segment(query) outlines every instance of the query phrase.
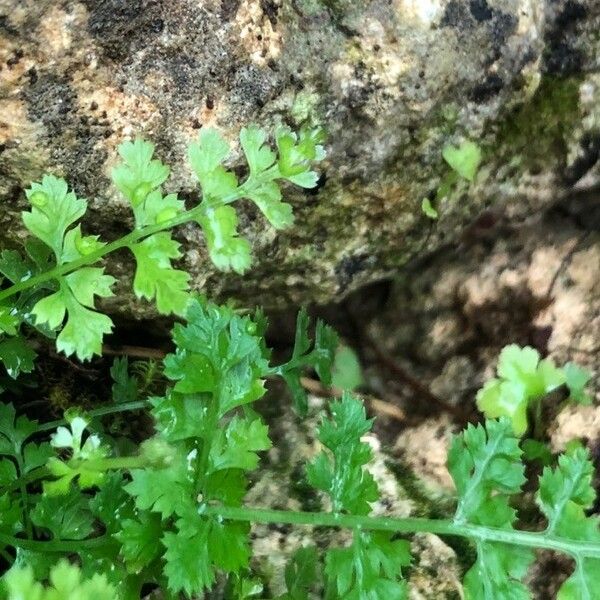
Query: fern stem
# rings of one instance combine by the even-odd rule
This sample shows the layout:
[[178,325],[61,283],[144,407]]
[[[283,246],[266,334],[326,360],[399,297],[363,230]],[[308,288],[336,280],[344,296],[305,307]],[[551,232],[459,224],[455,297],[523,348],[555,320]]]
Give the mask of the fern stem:
[[204,435],[202,445],[201,455],[196,465],[194,486],[196,493],[204,491],[208,469],[210,456],[210,452],[213,442],[215,433],[218,429],[220,410],[219,398],[214,393],[210,398],[207,416],[207,423],[204,429]]
[[23,517],[26,534],[30,540],[33,536],[33,530],[31,522],[29,518],[29,498],[27,490],[26,483],[23,478],[25,474],[24,463],[20,450],[15,456],[19,474],[17,481],[20,481],[19,486],[23,508]]
[[81,267],[93,264],[108,254],[120,249],[130,246],[144,238],[164,230],[170,229],[193,220],[200,214],[201,205],[183,212],[172,219],[161,223],[134,230],[125,236],[107,244],[96,250],[73,261],[59,265],[45,272],[24,281],[19,282],[0,292],[0,301],[13,296],[20,292],[53,279],[57,279]]
[[109,536],[105,535],[98,537],[85,540],[61,541],[57,540],[41,541],[19,538],[0,533],[0,545],[18,548],[30,551],[43,553],[48,552],[71,553],[78,553],[85,549],[97,548],[108,544],[111,540]]
[[47,477],[51,472],[46,467],[41,467],[34,469],[25,475],[20,476],[4,486],[0,486],[0,491],[4,494],[33,482]]
[[199,219],[208,209],[212,209],[229,204],[245,196],[251,176],[236,191],[217,201],[203,202],[191,209],[183,211],[173,218],[160,223],[133,230],[125,236],[107,244],[96,250],[73,261],[59,265],[45,272],[26,280],[17,283],[0,292],[0,302],[5,299],[11,297],[20,292],[54,279],[58,279],[79,268],[93,264],[108,254],[120,249],[131,246],[142,239],[159,232],[172,229],[180,225]]
[[484,542],[494,542],[526,547],[548,549],[568,554],[574,557],[600,558],[600,543],[586,542],[565,538],[543,532],[532,532],[502,529],[443,520],[416,518],[376,517],[336,514],[321,512],[299,512],[243,507],[204,506],[204,514],[225,519],[258,523],[280,523],[296,525],[355,528],[385,531],[408,534],[413,533],[430,533],[439,535],[458,536]]
[[[139,410],[147,408],[148,404],[147,400],[139,400],[118,404],[113,404],[88,411],[85,412],[85,415],[93,418],[123,412]],[[35,433],[43,432],[53,430],[60,426],[67,424],[66,419],[62,419],[44,423],[38,425]]]

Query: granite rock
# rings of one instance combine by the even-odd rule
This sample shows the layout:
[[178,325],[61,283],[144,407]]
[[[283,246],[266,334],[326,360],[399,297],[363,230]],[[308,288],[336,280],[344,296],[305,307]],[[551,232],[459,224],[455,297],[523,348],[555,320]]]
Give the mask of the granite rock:
[[[214,297],[235,297],[244,303],[280,308],[304,302],[327,303],[365,284],[397,272],[402,266],[460,236],[491,205],[516,219],[549,205],[558,189],[571,186],[592,170],[600,152],[599,81],[592,73],[598,66],[600,7],[595,0],[197,0],[0,0],[0,217],[2,246],[17,246],[25,234],[18,215],[26,205],[22,189],[48,171],[65,176],[90,205],[86,228],[108,240],[124,234],[131,220],[127,207],[107,176],[116,159],[116,146],[123,140],[140,135],[156,143],[158,155],[173,167],[168,187],[192,204],[198,193],[184,158],[186,146],[202,126],[216,126],[233,142],[241,126],[253,121],[270,128],[280,123],[322,125],[328,132],[328,156],[316,191],[286,191],[298,217],[293,230],[275,233],[249,205],[242,208],[241,229],[254,245],[255,267],[244,277],[218,273],[209,262],[200,231],[189,225],[177,233],[185,248],[184,266],[192,273],[194,287]],[[472,139],[484,150],[483,164],[474,184],[460,183],[439,204],[440,219],[434,223],[421,213],[421,199],[433,196],[448,171],[440,150],[464,139]],[[104,308],[125,318],[152,315],[152,308],[135,302],[130,292],[132,261],[123,254],[110,258],[107,269],[120,278],[118,298]],[[234,168],[242,165],[237,149],[231,161]]]

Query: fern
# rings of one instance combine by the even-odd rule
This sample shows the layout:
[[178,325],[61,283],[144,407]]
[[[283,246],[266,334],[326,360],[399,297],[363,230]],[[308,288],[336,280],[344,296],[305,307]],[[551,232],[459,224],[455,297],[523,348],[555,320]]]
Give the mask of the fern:
[[[520,441],[508,417],[469,427],[452,441],[447,463],[457,489],[457,509],[452,519],[438,520],[371,516],[371,504],[379,499],[379,490],[369,468],[371,449],[362,439],[372,425],[360,400],[347,393],[329,406],[316,433],[323,449],[306,468],[307,481],[329,499],[330,512],[291,512],[245,506],[244,499],[251,474],[259,465],[260,455],[271,447],[268,428],[251,406],[265,395],[264,378],[278,375],[295,383],[302,368],[316,366],[327,377],[335,357],[335,336],[325,325],[318,325],[315,343],[308,338],[306,314],[299,316],[296,350],[286,364],[273,366],[263,338],[266,322],[260,312],[253,318],[199,299],[190,300],[186,323],[174,327],[175,351],[164,359],[164,374],[170,384],[164,395],[98,407],[93,414],[117,413],[146,406],[154,420],[156,433],[131,454],[123,455],[112,438],[90,427],[92,415],[70,413],[67,421],[50,427],[17,415],[12,406],[0,404],[0,552],[8,560],[20,557],[2,579],[5,597],[17,600],[23,588],[52,599],[63,585],[82,594],[93,585],[113,599],[139,600],[143,585],[157,586],[169,594],[195,598],[213,587],[223,573],[242,599],[262,588],[249,574],[251,553],[250,534],[252,522],[349,528],[352,535],[349,544],[326,549],[321,556],[315,548],[298,549],[285,572],[287,591],[279,600],[305,600],[314,592],[329,600],[407,598],[408,585],[402,574],[411,563],[409,543],[401,537],[417,531],[464,537],[472,541],[478,557],[463,579],[466,599],[531,598],[524,580],[537,548],[562,552],[575,559],[575,572],[562,586],[559,598],[595,598],[598,594],[597,566],[600,559],[600,537],[597,517],[587,515],[596,498],[592,485],[593,467],[587,452],[575,445],[552,467],[546,467],[539,481],[537,501],[548,525],[538,532],[517,530],[513,498],[520,494],[525,480]],[[116,387],[129,389],[130,380],[124,360],[112,367]],[[81,571],[59,561],[76,558]],[[39,438],[48,429],[55,429],[48,443]]]
[[136,260],[133,288],[137,298],[154,301],[159,313],[185,316],[190,298],[190,275],[173,266],[173,261],[181,258],[180,244],[172,238],[171,230],[178,225],[195,221],[202,228],[211,258],[218,269],[243,273],[251,266],[250,245],[237,231],[238,219],[233,203],[244,198],[253,201],[274,228],[284,229],[293,223],[291,206],[282,201],[280,182],[287,181],[303,187],[315,187],[317,176],[310,165],[324,157],[320,132],[306,130],[296,134],[283,127],[275,135],[277,151],[268,148],[266,132],[254,126],[241,130],[240,142],[249,166],[249,175],[242,183],[224,164],[230,153],[230,147],[216,130],[203,129],[198,140],[189,145],[189,161],[201,187],[202,197],[198,205],[187,210],[175,194],[164,194],[162,188],[169,175],[170,169],[154,156],[154,145],[142,140],[122,143],[118,149],[123,162],[112,171],[112,181],[130,205],[134,218],[134,231],[107,244],[94,235],[83,235],[79,221],[86,213],[88,202],[69,190],[66,180],[48,175],[25,191],[31,208],[22,214],[24,225],[32,236],[25,244],[26,256],[14,251],[3,251],[0,257],[0,273],[12,284],[0,292],[0,359],[11,377],[32,370],[34,354],[21,335],[22,326],[29,325],[56,339],[57,350],[85,361],[100,354],[103,338],[113,330],[113,321],[96,308],[97,298],[111,297],[115,279],[101,267],[91,267],[109,253],[126,247]]

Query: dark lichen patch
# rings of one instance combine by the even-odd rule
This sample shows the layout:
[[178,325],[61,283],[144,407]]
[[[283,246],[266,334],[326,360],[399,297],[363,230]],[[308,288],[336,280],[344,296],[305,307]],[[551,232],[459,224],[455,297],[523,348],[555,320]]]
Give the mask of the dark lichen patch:
[[368,254],[361,253],[344,257],[335,268],[335,272],[337,279],[340,292],[344,292],[349,287],[356,275],[368,267],[369,259],[370,258]]
[[580,153],[570,166],[566,170],[563,179],[566,185],[572,186],[583,177],[600,159],[600,132],[596,131],[586,133],[582,138],[580,145]]
[[472,89],[469,95],[470,99],[475,102],[480,103],[484,102],[496,95],[502,90],[504,83],[501,77],[494,73],[487,76],[483,82]]
[[238,10],[242,0],[221,0],[221,18],[225,21],[229,21],[234,18]]
[[544,59],[545,73],[553,75],[572,75],[581,72],[582,67],[584,60],[584,55],[582,51],[574,47],[568,42],[560,40],[554,42],[548,48],[545,54]]
[[558,14],[554,22],[547,30],[545,36],[546,48],[544,54],[544,72],[549,74],[566,76],[580,73],[585,59],[585,54],[578,46],[580,39],[577,30],[579,23],[586,18],[588,13],[585,6],[573,0],[566,1],[563,8]]
[[563,29],[587,17],[588,12],[587,8],[579,2],[572,0],[567,0],[563,9],[556,19],[556,26]]
[[11,37],[16,37],[20,34],[17,28],[16,28],[10,23],[8,15],[2,14],[0,17],[0,31],[3,35],[7,35]]
[[[275,70],[254,65],[248,57],[247,51],[239,42],[239,33],[235,27],[224,28],[224,24],[234,19],[240,5],[239,0],[225,0],[202,10],[195,1],[189,0],[173,3],[168,0],[137,0],[127,3],[116,0],[84,0],[89,9],[88,28],[102,50],[106,62],[118,62],[116,77],[126,94],[132,93],[145,96],[163,112],[176,119],[181,115],[188,119],[190,114],[195,118],[199,103],[210,97],[208,103],[214,107],[226,92],[227,117],[241,122],[257,114],[257,109],[268,103],[281,88],[282,74]],[[267,3],[263,8],[271,19],[276,17],[275,3]]]
[[52,74],[43,74],[38,77],[34,83],[24,90],[24,95],[31,120],[42,122],[46,129],[50,138],[59,136],[67,129],[73,125],[75,105],[77,95],[67,78]]
[[490,33],[496,45],[501,47],[505,44],[509,36],[515,32],[518,24],[518,20],[514,15],[497,10],[493,10],[493,18],[486,24],[489,28]]
[[473,29],[483,32],[488,39],[487,43],[492,51],[486,62],[489,64],[495,61],[501,56],[508,37],[514,33],[519,20],[513,15],[488,6],[487,0],[472,0],[468,3],[460,0],[451,0],[447,5],[440,22],[441,27],[452,27],[456,30],[461,41],[473,43]]
[[236,90],[235,96],[229,99],[231,112],[235,113],[239,116],[243,116],[255,112],[257,107],[261,108],[270,100],[275,97],[280,89],[280,85],[276,79],[272,76],[272,71],[268,69],[260,68],[252,64],[240,64],[237,69],[233,81],[233,85]]
[[41,73],[36,72],[34,77],[30,77],[30,85],[25,87],[22,94],[31,120],[42,123],[45,129],[44,137],[47,142],[51,163],[57,165],[61,165],[64,172],[68,173],[69,182],[79,195],[91,197],[100,193],[108,186],[105,178],[97,175],[107,157],[107,152],[99,141],[113,134],[108,120],[82,114],[78,111],[77,94],[69,79],[55,74]]
[[156,22],[164,21],[162,11],[162,2],[158,0],[129,0],[125,3],[121,0],[82,0],[89,12],[88,27],[89,32],[103,50],[106,57],[114,61],[124,61],[130,54],[131,49],[148,44],[149,38],[157,33]]
[[552,157],[564,166],[567,153],[567,141],[579,119],[579,80],[575,78],[560,78],[545,76],[532,99],[509,115],[499,129],[497,138],[500,144],[512,154],[520,154],[526,161],[530,169],[537,170]]
[[273,26],[277,25],[278,18],[279,6],[272,0],[260,0],[260,5],[263,12],[267,17]]
[[486,0],[470,0],[470,11],[475,20],[479,22],[487,21],[493,17],[493,12],[490,8]]
[[474,24],[471,12],[464,2],[456,0],[452,0],[447,4],[440,22],[441,27],[451,27],[459,29],[471,28]]

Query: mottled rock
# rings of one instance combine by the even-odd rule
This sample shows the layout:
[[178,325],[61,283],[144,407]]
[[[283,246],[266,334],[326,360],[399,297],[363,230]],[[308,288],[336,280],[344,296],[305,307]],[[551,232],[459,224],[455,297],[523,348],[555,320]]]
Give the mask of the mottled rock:
[[[595,0],[392,0],[266,0],[0,0],[0,193],[3,244],[18,244],[24,233],[16,215],[25,206],[22,188],[48,171],[66,176],[79,194],[91,201],[87,227],[109,240],[125,232],[130,217],[125,203],[111,186],[107,175],[116,158],[117,144],[139,134],[156,142],[159,156],[174,167],[169,187],[191,203],[197,194],[184,158],[185,147],[202,126],[217,126],[232,141],[242,125],[253,121],[271,127],[283,121],[295,126],[307,121],[327,128],[329,154],[318,190],[306,193],[288,191],[298,217],[294,230],[275,234],[249,206],[243,206],[242,230],[252,241],[256,259],[255,268],[243,278],[217,273],[208,261],[200,231],[190,226],[179,232],[195,287],[215,296],[233,296],[277,308],[305,301],[327,302],[366,283],[392,274],[408,261],[455,239],[490,203],[511,216],[526,216],[548,204],[557,186],[571,185],[592,169],[600,152],[598,78],[581,74],[598,66],[599,5]],[[433,226],[420,211],[421,198],[433,195],[448,170],[441,157],[442,146],[467,138],[475,139],[484,150],[484,164],[474,185],[460,184],[438,207],[441,217]],[[106,308],[130,316],[149,312],[122,295]],[[109,269],[127,282],[132,263],[122,255],[109,260]],[[237,154],[231,164],[242,164]]]
[[[499,216],[493,225],[430,257],[426,269],[417,264],[396,283],[387,304],[370,325],[371,336],[380,341],[382,349],[447,403],[461,408],[466,417],[473,406],[476,392],[494,374],[501,348],[510,343],[534,346],[543,357],[550,356],[559,366],[573,360],[593,374],[588,390],[597,401],[600,397],[600,237],[595,222],[600,205],[600,192],[591,190],[567,196],[556,203],[552,210],[534,215],[517,224]],[[554,420],[561,407],[550,401],[546,407],[554,448],[561,449],[572,437],[585,437],[592,447],[600,443],[599,417],[597,407],[573,407]],[[437,457],[436,443],[415,441],[414,437],[434,431],[435,419],[402,434],[397,445],[401,452],[414,446],[430,449]],[[416,470],[428,475],[439,462],[435,457],[430,461],[417,451],[407,450]],[[404,389],[402,410],[410,414],[418,400],[411,391]],[[580,201],[584,203],[585,212],[579,212]]]

